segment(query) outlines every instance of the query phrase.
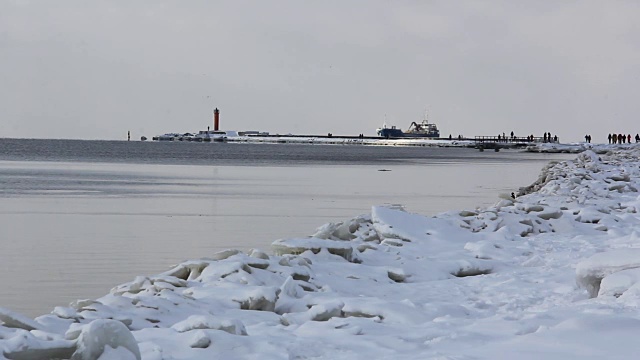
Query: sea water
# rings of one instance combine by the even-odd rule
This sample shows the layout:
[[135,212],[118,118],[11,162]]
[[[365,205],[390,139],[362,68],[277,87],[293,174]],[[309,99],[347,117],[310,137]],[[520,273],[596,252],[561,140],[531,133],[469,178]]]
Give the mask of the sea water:
[[32,316],[48,313],[55,306],[66,306],[73,300],[101,297],[117,284],[132,280],[135,276],[157,274],[182,261],[209,256],[220,250],[259,248],[269,252],[270,243],[279,238],[308,236],[323,223],[340,221],[369,212],[372,205],[401,204],[409,211],[429,215],[453,209],[473,209],[494,204],[501,193],[509,193],[533,182],[548,161],[574,158],[570,155],[535,154],[516,151],[484,152],[463,148],[265,144],[35,140],[0,139],[0,306]]

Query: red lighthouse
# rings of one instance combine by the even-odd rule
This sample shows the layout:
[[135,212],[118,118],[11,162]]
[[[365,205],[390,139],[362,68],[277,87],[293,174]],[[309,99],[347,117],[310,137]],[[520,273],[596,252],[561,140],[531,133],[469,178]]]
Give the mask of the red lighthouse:
[[214,113],[214,131],[218,131],[219,129],[219,112],[218,108],[215,108]]

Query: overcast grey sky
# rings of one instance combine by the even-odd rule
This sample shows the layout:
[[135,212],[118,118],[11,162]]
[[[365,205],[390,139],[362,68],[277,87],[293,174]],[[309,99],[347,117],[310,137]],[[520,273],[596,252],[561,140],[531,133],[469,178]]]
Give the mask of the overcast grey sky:
[[163,1],[1,0],[0,5],[0,137],[39,138],[125,139],[128,129],[134,138],[165,133],[204,130],[211,122],[213,107],[220,108],[222,130],[257,130],[281,133],[372,135],[383,122],[403,128],[424,117],[425,108],[429,108],[429,118],[439,126],[443,135],[491,135],[513,131],[518,135],[553,133],[566,141],[578,141],[590,132],[595,141],[606,141],[607,132],[640,133],[640,99],[640,1],[399,1],[381,0]]

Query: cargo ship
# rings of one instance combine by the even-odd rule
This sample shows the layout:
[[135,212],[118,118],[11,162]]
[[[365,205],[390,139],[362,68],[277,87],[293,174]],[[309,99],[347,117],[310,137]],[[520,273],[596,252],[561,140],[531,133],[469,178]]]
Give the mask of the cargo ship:
[[437,127],[437,125],[433,123],[429,123],[428,119],[425,115],[425,119],[418,123],[414,121],[410,125],[407,131],[403,131],[395,126],[387,127],[386,122],[382,128],[377,128],[377,135],[381,137],[389,139],[394,138],[416,137],[417,138],[440,138],[440,132]]

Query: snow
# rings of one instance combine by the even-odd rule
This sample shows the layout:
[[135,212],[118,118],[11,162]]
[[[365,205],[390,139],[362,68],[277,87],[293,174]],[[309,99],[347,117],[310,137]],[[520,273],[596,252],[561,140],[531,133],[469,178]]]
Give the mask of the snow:
[[626,359],[636,357],[635,336],[640,330],[640,219],[640,148],[606,146],[583,150],[575,160],[548,165],[535,183],[518,191],[516,200],[502,195],[493,207],[452,211],[429,217],[412,213],[400,206],[373,206],[370,213],[320,227],[307,238],[276,239],[271,250],[252,249],[246,253],[231,249],[182,263],[161,274],[137,277],[95,300],[80,300],[54,309],[50,314],[31,319],[7,309],[0,309],[0,359],[59,358],[90,359],[208,359],[212,358],[315,359],[540,359]]
[[640,249],[630,248],[618,249],[596,254],[577,264],[576,273],[578,284],[588,290],[591,296],[595,297],[599,295],[601,281],[610,277],[605,293],[611,292],[612,288],[620,288],[620,282],[625,282],[634,281],[635,274],[627,271],[623,277],[621,273],[623,270],[640,268]]

